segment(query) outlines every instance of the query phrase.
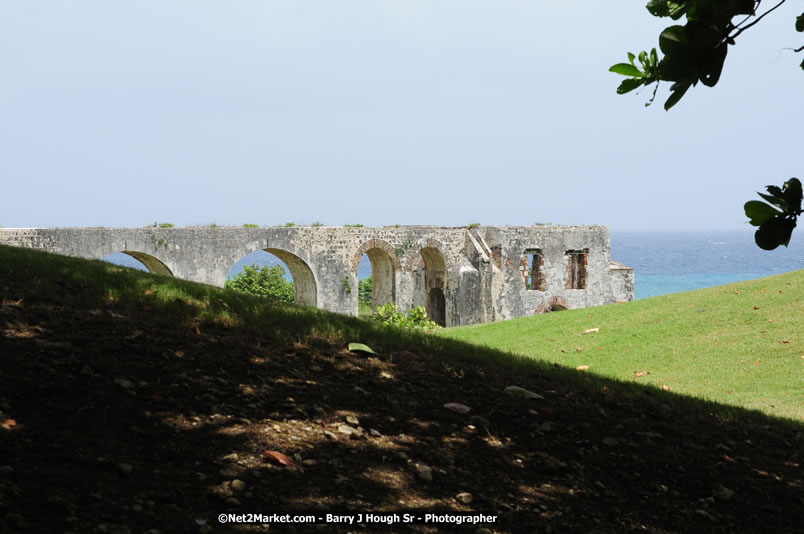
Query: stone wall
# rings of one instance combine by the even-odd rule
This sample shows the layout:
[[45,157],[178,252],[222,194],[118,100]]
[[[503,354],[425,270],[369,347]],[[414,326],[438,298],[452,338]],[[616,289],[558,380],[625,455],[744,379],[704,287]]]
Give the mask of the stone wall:
[[[634,299],[634,270],[611,261],[609,230],[602,226],[538,226],[524,227],[442,227],[422,226],[378,227],[156,228],[100,228],[0,229],[0,244],[34,248],[71,256],[99,259],[116,252],[124,252],[138,259],[151,271],[222,287],[233,264],[255,250],[265,250],[278,256],[289,268],[295,281],[297,302],[344,314],[357,314],[357,268],[364,253],[372,261],[375,304],[396,302],[404,311],[422,304],[434,320],[448,326],[494,321],[560,309],[600,305]],[[534,280],[528,272],[528,261],[537,265]]]

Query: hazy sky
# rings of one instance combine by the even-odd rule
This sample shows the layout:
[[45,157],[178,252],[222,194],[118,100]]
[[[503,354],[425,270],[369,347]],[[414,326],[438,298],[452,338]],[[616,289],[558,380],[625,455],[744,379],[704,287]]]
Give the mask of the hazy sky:
[[653,106],[644,108],[652,89],[619,97],[614,91],[622,78],[606,70],[632,52],[657,46],[659,30],[671,22],[654,18],[643,8],[646,0],[613,2],[449,1],[88,1],[0,0],[0,223],[4,226],[142,226],[155,221],[187,224],[361,223],[368,226],[399,224],[604,224],[616,229],[747,229],[741,205],[765,185],[802,175],[802,56],[782,49],[802,45],[793,23],[804,2],[792,0],[740,38],[730,53],[717,88],[696,87],[669,113],[661,108],[669,89],[663,85]]

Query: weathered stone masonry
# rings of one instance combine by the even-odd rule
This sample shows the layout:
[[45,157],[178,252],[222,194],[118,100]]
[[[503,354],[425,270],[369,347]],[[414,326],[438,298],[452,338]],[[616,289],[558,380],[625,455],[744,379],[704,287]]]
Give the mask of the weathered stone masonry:
[[424,226],[381,227],[201,228],[100,228],[0,229],[0,244],[39,249],[71,256],[99,259],[116,252],[124,252],[141,261],[150,271],[222,287],[232,266],[244,256],[259,249],[270,252],[286,263],[294,279],[297,302],[340,313],[357,314],[357,270],[361,257],[367,253],[372,263],[375,305],[395,302],[405,311],[420,304],[436,322],[450,326],[489,322],[561,309],[586,307],[634,299],[634,270],[610,260],[610,233],[604,226],[540,226],[455,228]]

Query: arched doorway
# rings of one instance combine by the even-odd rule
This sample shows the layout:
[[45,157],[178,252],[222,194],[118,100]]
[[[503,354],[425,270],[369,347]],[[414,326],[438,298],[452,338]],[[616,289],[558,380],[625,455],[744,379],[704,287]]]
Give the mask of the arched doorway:
[[445,326],[449,323],[447,315],[445,294],[446,290],[447,274],[446,264],[442,252],[431,243],[423,247],[408,257],[410,267],[414,277],[414,305],[424,305],[429,318],[441,326]]
[[155,257],[145,253],[134,251],[122,251],[107,255],[100,260],[117,265],[150,272],[156,274],[168,276],[173,276],[171,270],[161,261]]
[[284,272],[283,276],[293,284],[294,302],[308,306],[317,306],[317,285],[312,271],[305,261],[295,254],[285,250],[276,248],[267,248],[262,250],[255,251],[238,260],[229,271],[227,279],[231,279],[242,272],[245,266],[254,266],[260,269],[280,266]]

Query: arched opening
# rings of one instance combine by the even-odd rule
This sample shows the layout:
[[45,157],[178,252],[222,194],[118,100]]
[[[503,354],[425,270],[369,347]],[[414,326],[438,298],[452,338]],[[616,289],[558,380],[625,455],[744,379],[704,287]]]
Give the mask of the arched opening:
[[[228,274],[227,281],[233,280],[237,277],[250,273],[260,280],[258,289],[254,289],[252,285],[240,286],[242,291],[274,297],[280,300],[290,301],[309,306],[317,306],[317,286],[312,271],[305,261],[296,255],[285,250],[272,248],[267,248],[246,255],[233,265]],[[288,292],[292,292],[293,298],[285,298]]]
[[569,309],[569,305],[563,297],[555,296],[543,302],[541,306],[537,309],[535,313],[538,314],[561,311],[565,311]]
[[414,261],[413,269],[414,279],[414,305],[424,305],[429,318],[441,326],[447,326],[446,300],[445,296],[447,273],[444,257],[438,249],[428,246],[419,250],[418,261]]
[[165,264],[155,257],[145,253],[133,251],[121,251],[106,256],[100,259],[113,264],[162,275],[173,276],[173,274]]
[[357,252],[353,260],[353,265],[358,281],[358,315],[364,316],[372,313],[379,306],[394,303],[396,299],[396,272],[400,267],[400,263],[390,244],[380,240],[370,240],[362,245]]
[[395,302],[395,271],[392,259],[384,250],[377,248],[371,248],[362,256],[358,269],[358,280],[360,312],[370,312],[381,306]]

